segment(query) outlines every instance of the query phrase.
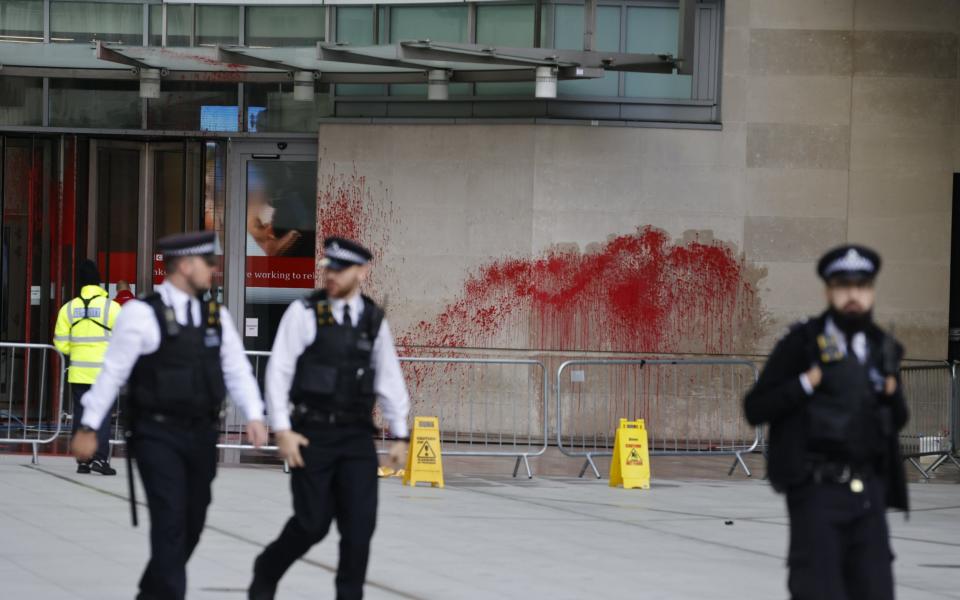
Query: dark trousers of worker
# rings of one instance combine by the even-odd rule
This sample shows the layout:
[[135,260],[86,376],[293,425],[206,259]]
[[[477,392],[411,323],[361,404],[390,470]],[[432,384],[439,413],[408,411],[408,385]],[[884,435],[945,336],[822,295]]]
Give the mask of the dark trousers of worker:
[[334,518],[341,536],[339,548],[340,552],[336,583],[336,600],[358,600],[362,598],[371,541],[375,527],[378,489],[377,460],[370,427],[334,427],[299,431],[311,441],[308,447],[300,448],[306,465],[291,472],[294,515],[286,524],[279,537],[265,549],[255,562],[255,577],[276,583],[292,564],[325,537]]
[[185,427],[143,419],[136,426],[133,451],[147,496],[150,518],[150,535],[151,557],[139,583],[140,593],[137,600],[181,600],[185,597],[186,583],[186,564],[200,539],[211,498],[211,484],[215,476],[217,461],[217,433],[210,423]]
[[808,483],[788,492],[787,499],[790,522],[789,575],[788,586],[793,600],[890,600],[894,599],[891,550],[886,515],[885,490],[881,480],[872,478],[865,480],[865,489],[860,493],[852,492],[849,483]]
[[[100,426],[96,431],[97,441],[97,449],[93,458],[100,461],[108,462],[110,451],[109,445],[111,429],[111,417],[112,407],[107,413]],[[75,433],[81,424],[84,412],[81,400],[82,396],[91,388],[91,384],[85,384],[71,383],[72,394],[74,410],[72,428],[72,432]]]

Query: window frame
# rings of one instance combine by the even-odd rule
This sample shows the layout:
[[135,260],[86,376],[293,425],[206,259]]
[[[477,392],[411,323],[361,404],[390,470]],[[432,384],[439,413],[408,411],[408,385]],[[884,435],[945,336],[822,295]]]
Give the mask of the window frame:
[[[469,84],[470,94],[453,96],[445,102],[431,102],[422,97],[391,95],[338,95],[334,84],[329,92],[334,114],[319,122],[396,120],[405,121],[489,122],[496,121],[552,123],[578,123],[635,126],[663,126],[719,129],[721,122],[721,74],[725,0],[697,0],[696,48],[691,99],[612,96],[564,96],[552,99],[518,96],[477,95],[476,84]],[[391,9],[395,7],[449,5],[458,6],[466,4],[468,12],[467,33],[469,43],[476,43],[478,5],[488,2],[407,2],[384,5],[329,1],[321,4],[325,10],[325,40],[337,40],[337,11],[341,8],[370,8],[375,43],[382,44],[390,39]],[[238,0],[220,3],[188,2],[165,3],[161,0],[56,0],[60,2],[140,4],[143,11],[143,46],[151,45],[150,11],[156,5],[165,13],[168,6],[190,6],[193,17],[190,46],[198,45],[197,10],[202,5],[236,6],[239,10],[238,37],[240,45],[245,43],[247,7],[263,2]],[[597,0],[597,6],[615,6],[620,8],[620,50],[627,45],[627,12],[630,7],[675,8],[676,0]],[[552,14],[548,17],[542,15],[547,39],[541,39],[541,47],[551,47],[557,39],[552,17],[558,5],[583,5],[581,0],[543,0],[542,4]],[[41,128],[50,129],[50,78],[43,79],[43,116]],[[42,0],[44,9],[43,23],[44,43],[51,43],[51,0]],[[237,96],[242,116],[247,110],[244,83],[238,83]],[[618,74],[618,93],[624,94],[626,73]],[[161,16],[161,45],[166,45],[166,19]],[[141,126],[146,132],[147,102],[143,101]],[[497,4],[533,4],[537,2],[505,1]],[[239,133],[246,133],[246,119],[242,119]],[[0,125],[0,130],[25,128]],[[282,0],[270,6],[288,6]]]

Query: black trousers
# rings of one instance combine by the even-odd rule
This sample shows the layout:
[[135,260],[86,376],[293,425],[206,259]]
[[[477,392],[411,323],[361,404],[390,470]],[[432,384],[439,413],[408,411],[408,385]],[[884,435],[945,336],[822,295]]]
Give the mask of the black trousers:
[[299,431],[310,440],[310,446],[301,449],[306,467],[292,470],[291,484],[294,512],[279,536],[255,561],[255,578],[276,583],[292,564],[326,536],[334,518],[341,536],[339,564],[336,579],[336,600],[358,600],[362,598],[371,541],[375,527],[378,489],[377,458],[369,427],[339,427],[316,430]]
[[886,511],[884,485],[879,478],[866,479],[864,492],[854,494],[849,484],[831,483],[809,483],[788,492],[787,499],[790,522],[789,572],[788,586],[793,600],[892,600],[894,596],[892,568],[893,555],[890,547]]
[[139,600],[181,600],[185,597],[186,583],[186,564],[200,539],[211,498],[211,484],[216,474],[217,456],[216,443],[218,434],[211,425],[201,425],[187,429],[148,420],[140,420],[136,426],[133,451],[147,496],[150,518],[151,557],[141,578]]
[[[109,445],[111,430],[111,408],[98,429],[96,430],[98,445],[93,458],[104,462],[108,462],[110,451]],[[74,410],[72,428],[72,433],[76,433],[81,423],[84,412],[81,400],[82,396],[91,388],[91,384],[83,384],[71,383],[72,394]]]

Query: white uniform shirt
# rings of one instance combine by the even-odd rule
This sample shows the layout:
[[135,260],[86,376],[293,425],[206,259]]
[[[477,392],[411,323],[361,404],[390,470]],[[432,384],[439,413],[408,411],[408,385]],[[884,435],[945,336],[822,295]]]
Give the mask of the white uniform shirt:
[[[315,341],[317,324],[315,312],[299,300],[289,306],[280,322],[266,371],[265,392],[272,427],[276,432],[291,429],[289,414],[289,395],[299,356]],[[409,410],[409,398],[393,339],[387,322],[384,318],[376,337],[372,350],[372,365],[375,370],[374,389],[391,432],[398,437],[406,437],[408,433],[407,419]],[[336,299],[330,300],[333,317],[338,324],[342,324],[345,305],[349,303],[351,320],[356,327],[364,310],[364,303],[359,293],[347,300]]]
[[[833,338],[836,342],[838,350],[843,356],[847,356],[848,352],[846,337],[838,328],[830,317],[827,317],[824,328],[824,335],[828,338]],[[866,364],[868,356],[868,348],[866,335],[862,332],[858,332],[853,335],[852,340],[853,351],[861,365]],[[800,378],[801,384],[807,394],[812,396],[815,390],[806,373],[801,373]]]
[[[117,318],[101,372],[91,389],[81,398],[84,409],[82,424],[96,429],[107,415],[120,389],[127,381],[139,357],[154,353],[159,348],[161,341],[160,325],[153,308],[140,300],[131,300],[124,305]],[[227,309],[221,306],[221,363],[228,394],[235,405],[241,409],[248,420],[263,420],[264,406],[250,362],[245,355],[242,343]],[[202,317],[200,301],[166,281],[156,288],[164,303],[173,308],[178,324],[188,325],[188,304],[193,313],[194,323],[201,324],[205,322]]]

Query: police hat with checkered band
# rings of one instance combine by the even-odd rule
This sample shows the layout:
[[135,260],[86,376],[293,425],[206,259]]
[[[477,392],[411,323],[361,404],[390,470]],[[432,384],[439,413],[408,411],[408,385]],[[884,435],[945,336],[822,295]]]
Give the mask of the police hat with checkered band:
[[338,271],[357,265],[365,265],[372,259],[373,255],[368,249],[355,241],[339,237],[329,237],[324,240],[324,257],[321,265],[331,270]]
[[165,257],[163,258],[194,256],[212,256],[219,253],[219,245],[215,231],[197,231],[195,232],[180,233],[162,237],[157,243],[157,251]]
[[852,244],[848,244],[832,249],[823,256],[818,263],[817,268],[818,275],[826,282],[837,280],[864,282],[872,281],[880,271],[881,261],[879,254],[873,250],[864,246]]

